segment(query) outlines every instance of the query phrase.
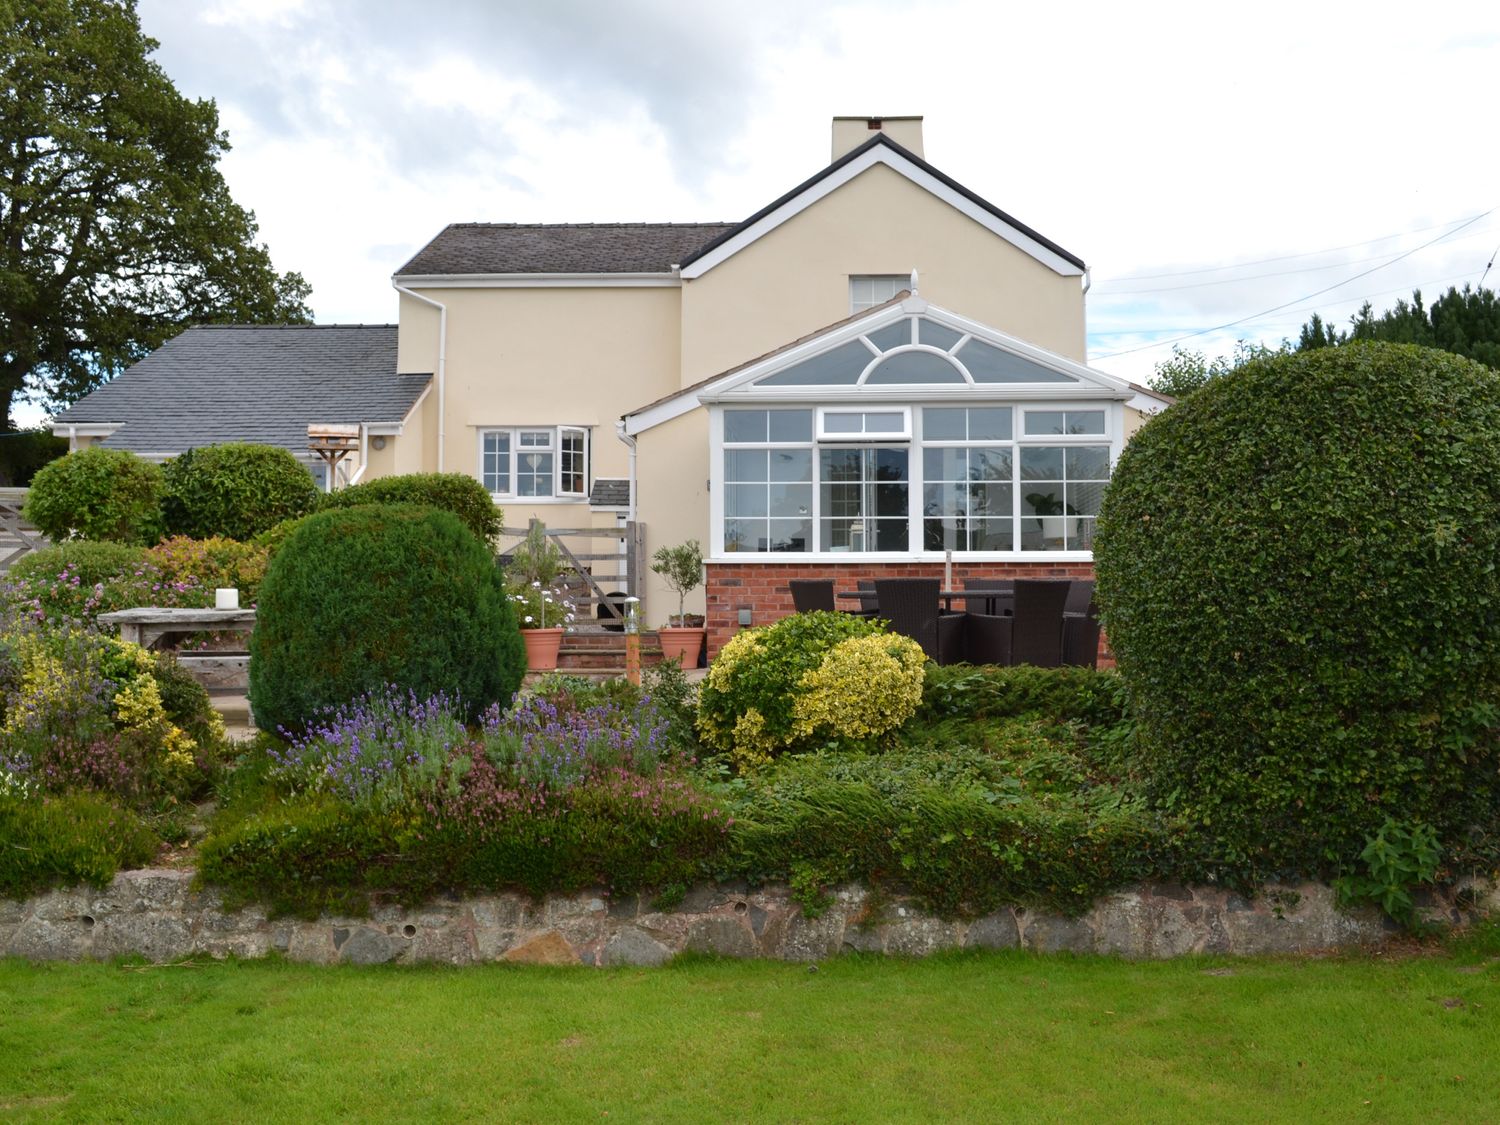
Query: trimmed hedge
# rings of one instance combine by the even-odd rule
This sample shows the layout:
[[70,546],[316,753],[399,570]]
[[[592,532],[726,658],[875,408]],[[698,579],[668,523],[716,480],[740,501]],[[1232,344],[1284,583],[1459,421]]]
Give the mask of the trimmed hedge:
[[1139,722],[1136,752],[1154,800],[1206,832],[1220,872],[1244,879],[1333,873],[1353,862],[1384,820],[1431,824],[1451,859],[1492,857],[1497,845],[1500,679],[1500,373],[1449,354],[1407,346],[1354,345],[1253,361],[1169,409],[1138,432],[1119,461],[1099,519],[1095,561],[1104,621]]
[[291,453],[281,447],[234,442],[190,449],[167,462],[164,471],[163,517],[167,533],[198,539],[220,537],[246,541],[282,521],[308,513],[318,505],[318,490],[309,472]]
[[162,469],[127,451],[91,447],[69,454],[41,468],[33,478],[24,509],[25,517],[52,540],[60,541],[74,537],[150,546],[161,536],[160,502],[163,489]]
[[510,701],[525,673],[524,647],[491,553],[450,513],[420,507],[371,505],[317,513],[295,530],[273,558],[260,589],[256,627],[250,641],[250,699],[256,723],[262,730],[301,729],[319,712],[395,683],[423,698],[442,692],[459,699],[471,721],[492,701]]
[[326,494],[320,503],[323,510],[374,504],[408,503],[428,506],[452,513],[489,546],[493,547],[503,527],[502,512],[494,503],[489,491],[475,478],[459,473],[419,473],[378,478]]

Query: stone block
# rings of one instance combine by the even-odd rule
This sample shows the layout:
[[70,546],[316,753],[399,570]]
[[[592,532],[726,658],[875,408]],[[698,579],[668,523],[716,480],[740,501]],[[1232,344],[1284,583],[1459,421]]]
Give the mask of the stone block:
[[138,910],[179,912],[185,908],[192,877],[192,872],[158,868],[122,872],[116,876],[110,890],[134,900],[133,907]]
[[1094,951],[1094,936],[1085,921],[1047,913],[1027,913],[1021,942],[1025,948],[1042,953],[1070,952],[1075,953],[1090,953]]
[[578,955],[564,938],[555,931],[547,931],[511,948],[503,954],[502,960],[529,964],[562,965],[579,963]]
[[0,899],[0,925],[19,924],[27,915],[26,904],[20,900]]
[[221,960],[230,956],[242,959],[252,959],[266,956],[274,949],[271,932],[246,932],[207,936],[199,935],[195,949]]
[[815,918],[809,918],[799,910],[788,916],[778,953],[772,953],[787,961],[813,961],[825,958],[837,952],[843,943],[844,917],[839,911],[832,909]]
[[522,917],[522,905],[520,899],[512,894],[504,896],[487,896],[473,899],[468,903],[468,908],[477,928],[494,930],[513,931],[520,925]]
[[640,895],[629,894],[611,897],[608,902],[607,914],[611,919],[624,920],[634,919],[640,913],[641,905]]
[[409,944],[405,939],[395,937],[373,927],[361,926],[350,931],[346,939],[337,945],[340,959],[347,963],[367,965],[388,963],[397,959],[400,954],[405,951]]
[[338,961],[338,952],[333,943],[332,927],[323,922],[297,923],[292,929],[285,952],[289,960],[300,962],[330,964]]
[[1086,917],[1095,936],[1092,948],[1100,952],[1136,958],[1149,956],[1152,925],[1158,915],[1138,893],[1120,893],[1105,896],[1096,901]]
[[663,964],[673,956],[673,951],[637,927],[626,927],[612,937],[603,947],[600,963],[607,966],[623,965],[655,967]]
[[79,960],[88,955],[92,942],[92,932],[78,921],[52,920],[34,916],[19,925],[11,936],[7,952],[12,956],[41,961],[64,960]]
[[473,932],[469,927],[457,923],[440,927],[418,928],[410,943],[410,957],[413,961],[459,965],[473,964],[477,958],[477,948]]
[[141,912],[102,916],[94,928],[92,955],[101,958],[125,955],[139,955],[156,962],[175,960],[190,955],[194,950],[194,941],[188,925],[179,917],[167,913]]
[[[914,915],[909,912],[906,917],[898,918],[886,927],[885,953],[895,955],[917,957],[926,956],[939,950],[955,948],[959,945],[958,925],[934,917]],[[845,939],[847,944],[847,929]]]
[[734,916],[722,915],[702,918],[693,923],[687,931],[685,948],[690,951],[729,957],[753,957],[756,953],[756,939],[746,924]]
[[969,925],[964,937],[964,948],[999,949],[1014,949],[1020,947],[1020,932],[1014,914],[1009,910],[1001,910],[980,918]]
[[30,914],[31,918],[51,922],[64,922],[94,916],[96,892],[89,888],[52,889],[35,898]]

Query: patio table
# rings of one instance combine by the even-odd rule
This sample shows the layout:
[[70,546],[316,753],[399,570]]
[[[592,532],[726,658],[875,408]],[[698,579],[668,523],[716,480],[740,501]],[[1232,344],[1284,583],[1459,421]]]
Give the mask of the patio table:
[[[164,607],[138,607],[98,615],[100,624],[119,626],[121,639],[154,651],[175,651],[186,637],[202,632],[232,632],[248,634],[254,629],[256,611],[252,607],[229,610]],[[214,652],[177,654],[178,663],[208,689],[242,689],[248,685],[248,652]]]

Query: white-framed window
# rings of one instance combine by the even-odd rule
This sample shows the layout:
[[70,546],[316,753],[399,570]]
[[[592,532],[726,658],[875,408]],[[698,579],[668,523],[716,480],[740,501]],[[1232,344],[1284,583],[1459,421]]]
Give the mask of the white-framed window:
[[892,275],[851,275],[849,279],[851,314],[867,310],[890,300],[898,293],[911,287],[910,274]]
[[1116,450],[1110,419],[1119,408],[1102,404],[1051,406],[996,402],[948,403],[873,403],[759,407],[726,406],[722,412],[722,548],[725,553],[841,553],[994,552],[1018,555],[1091,551],[1095,521]]
[[587,493],[588,473],[587,465],[588,431],[581,427],[554,426],[550,427],[488,427],[479,430],[479,478],[494,496],[522,499],[580,498]]

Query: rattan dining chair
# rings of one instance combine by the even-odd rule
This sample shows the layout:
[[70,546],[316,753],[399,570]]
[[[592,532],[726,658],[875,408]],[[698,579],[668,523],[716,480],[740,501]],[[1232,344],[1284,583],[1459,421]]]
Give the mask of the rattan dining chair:
[[941,587],[939,579],[901,578],[897,579],[876,579],[875,584],[879,616],[889,621],[892,631],[910,637],[919,643],[929,658],[940,664],[955,663],[963,658],[963,632],[967,613],[940,613],[939,598]]

